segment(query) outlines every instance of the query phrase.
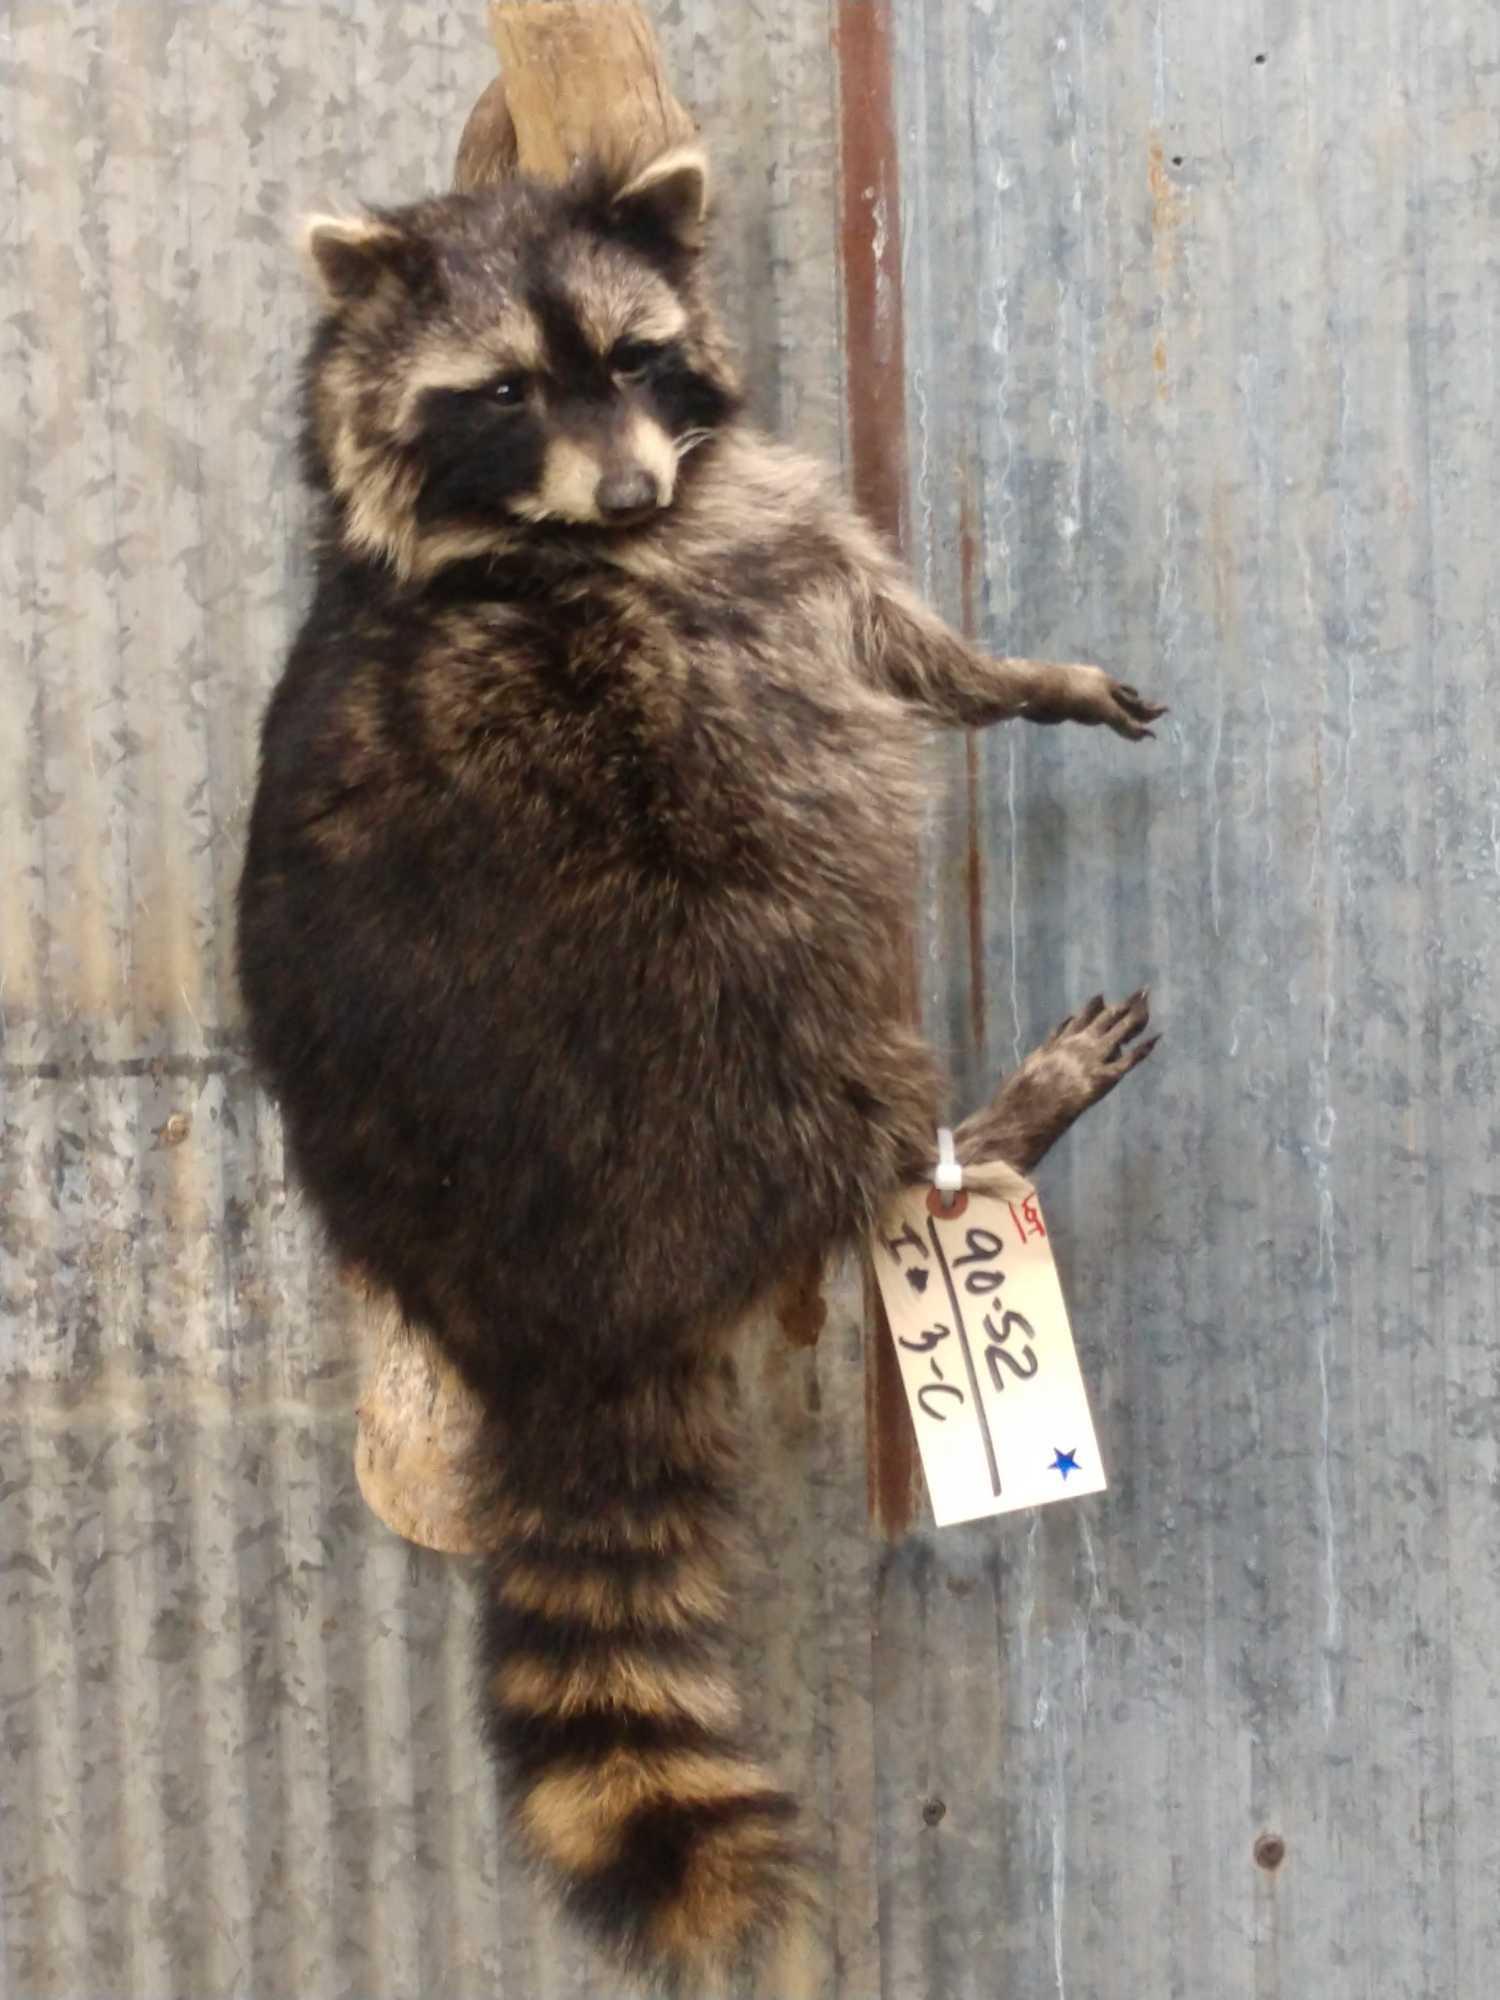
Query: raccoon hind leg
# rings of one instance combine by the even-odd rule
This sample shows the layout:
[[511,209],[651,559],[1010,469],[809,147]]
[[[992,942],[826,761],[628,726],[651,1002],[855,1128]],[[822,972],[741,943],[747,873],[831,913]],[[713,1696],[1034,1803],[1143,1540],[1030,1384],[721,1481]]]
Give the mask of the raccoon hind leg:
[[1139,1041],[1149,1022],[1149,994],[1145,988],[1112,1006],[1099,995],[1069,1017],[1001,1083],[991,1103],[964,1121],[956,1136],[959,1158],[968,1164],[999,1160],[1027,1174],[1086,1109],[1097,1103],[1153,1052],[1159,1038]]

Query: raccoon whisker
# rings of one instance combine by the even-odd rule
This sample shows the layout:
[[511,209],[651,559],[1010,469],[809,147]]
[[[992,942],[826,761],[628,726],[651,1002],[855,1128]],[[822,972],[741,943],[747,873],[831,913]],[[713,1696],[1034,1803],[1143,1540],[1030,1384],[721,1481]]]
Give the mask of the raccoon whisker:
[[714,434],[708,427],[687,431],[674,441],[676,451],[679,461],[691,452],[710,440]]

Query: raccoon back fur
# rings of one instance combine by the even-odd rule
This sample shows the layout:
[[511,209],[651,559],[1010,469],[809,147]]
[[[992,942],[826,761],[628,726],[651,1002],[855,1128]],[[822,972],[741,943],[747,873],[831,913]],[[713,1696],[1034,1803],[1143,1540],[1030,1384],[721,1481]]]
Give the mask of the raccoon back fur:
[[[307,246],[325,306],[306,369],[305,470],[320,502],[315,598],[268,710],[240,901],[239,966],[257,1063],[282,1108],[292,1159],[337,1248],[436,1339],[483,1398],[490,1425],[475,1485],[495,1533],[484,1638],[484,1699],[522,1842],[624,1968],[669,1993],[696,1994],[754,1977],[795,1930],[809,1897],[790,1798],[747,1752],[724,1652],[735,1475],[723,1356],[736,1328],[797,1261],[858,1241],[891,1191],[929,1170],[943,1087],[932,1056],[895,1007],[890,966],[913,880],[916,747],[923,723],[1078,718],[1138,737],[1157,710],[1095,669],[988,660],[941,624],[815,466],[754,431],[700,275],[707,178],[700,153],[679,148],[628,179],[593,169],[562,190],[526,183],[308,226]],[[1032,1150],[1140,1059],[1141,1002],[1089,1015],[1093,1066],[1066,1113],[1030,1104]],[[970,1122],[966,1152],[1026,1141]]]

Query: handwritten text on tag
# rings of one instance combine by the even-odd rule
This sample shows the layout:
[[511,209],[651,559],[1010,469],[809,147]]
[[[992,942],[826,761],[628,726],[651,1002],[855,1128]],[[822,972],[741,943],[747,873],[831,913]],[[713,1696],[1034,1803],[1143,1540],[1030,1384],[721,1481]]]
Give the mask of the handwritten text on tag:
[[889,1206],[874,1235],[873,1255],[915,1425],[936,1523],[945,1525],[1104,1490],[1106,1484],[1049,1239],[1034,1189],[1018,1179],[999,1192],[972,1189],[947,1197],[926,1186],[911,1187]]

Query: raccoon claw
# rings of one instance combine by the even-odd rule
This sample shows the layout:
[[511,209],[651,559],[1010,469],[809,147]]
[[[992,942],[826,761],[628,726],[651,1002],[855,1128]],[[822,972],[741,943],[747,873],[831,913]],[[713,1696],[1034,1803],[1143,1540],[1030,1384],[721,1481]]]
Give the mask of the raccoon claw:
[[1147,725],[1168,713],[1166,706],[1149,702],[1132,686],[1106,678],[1106,690],[1103,713],[1096,717],[1079,718],[1085,720],[1101,720],[1119,735],[1133,741],[1154,737],[1155,732]]
[[1048,1048],[1055,1047],[1067,1034],[1076,1032],[1080,1026],[1090,1024],[1105,1008],[1104,996],[1100,994],[1095,996],[1074,1014],[1064,1018],[1043,1046]]

